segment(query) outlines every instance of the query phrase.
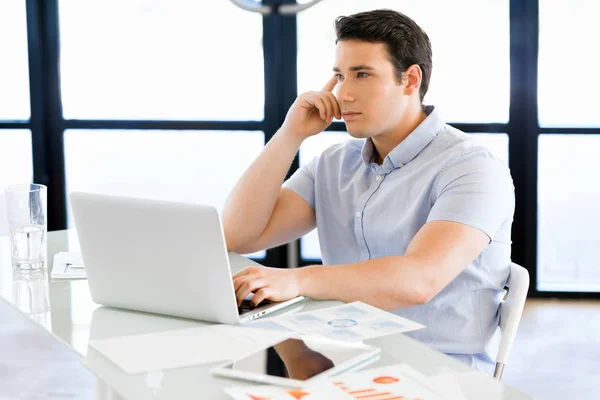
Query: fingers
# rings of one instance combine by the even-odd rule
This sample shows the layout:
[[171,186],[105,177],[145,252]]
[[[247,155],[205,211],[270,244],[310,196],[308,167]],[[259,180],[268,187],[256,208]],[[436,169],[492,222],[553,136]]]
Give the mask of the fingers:
[[326,95],[332,106],[333,111],[333,115],[336,119],[341,120],[342,116],[341,115],[341,110],[338,102],[337,99],[333,93],[329,92],[325,92]]
[[338,77],[334,74],[325,85],[321,91],[332,92],[338,82]]
[[326,108],[326,114],[324,120],[329,122],[330,121],[331,121],[334,116],[334,107],[330,100],[326,94],[322,92],[323,93],[319,93],[320,98],[323,102]]
[[233,278],[234,280],[239,277],[247,275],[252,271],[251,267],[247,267],[232,276],[232,280]]
[[[300,106],[310,112],[312,116],[315,108],[319,113],[319,117],[324,121],[328,123],[332,122],[334,118],[341,119],[341,109],[336,97],[330,90],[326,90],[318,92],[314,91],[305,93],[298,97]],[[335,81],[331,82],[337,82],[337,78]]]
[[313,105],[319,112],[320,118],[324,120],[327,120],[328,116],[328,111],[327,106],[324,99],[318,94],[315,94],[311,101]]
[[237,277],[233,279],[233,281],[234,291],[237,292],[243,284],[247,282],[249,279],[250,278],[246,276],[244,277]]
[[236,296],[238,307],[244,299],[251,293],[255,292],[265,286],[265,282],[261,279],[251,279],[253,280],[248,280],[239,286],[239,287],[236,291]]
[[262,279],[262,275],[255,273],[251,274],[247,274],[242,276],[234,277],[233,276],[233,281],[234,291],[237,292],[245,283],[256,280],[261,279]]
[[314,107],[319,111],[320,118],[326,121],[331,122],[333,118],[341,119],[341,110],[338,102],[334,95],[330,92],[314,92],[307,101]]
[[255,306],[256,306],[261,302],[266,299],[271,295],[271,289],[267,287],[264,287],[255,292],[255,293],[252,299],[251,298],[251,303]]

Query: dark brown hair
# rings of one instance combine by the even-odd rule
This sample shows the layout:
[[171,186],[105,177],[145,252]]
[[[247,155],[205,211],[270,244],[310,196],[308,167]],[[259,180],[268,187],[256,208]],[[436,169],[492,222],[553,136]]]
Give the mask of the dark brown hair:
[[421,102],[428,90],[432,67],[432,52],[430,40],[424,30],[419,27],[412,19],[401,13],[386,8],[339,17],[335,20],[336,42],[347,40],[358,40],[375,43],[385,43],[390,59],[396,70],[396,74],[399,82],[403,81],[403,74],[410,65],[418,64],[422,71],[422,80],[420,88],[420,96]]

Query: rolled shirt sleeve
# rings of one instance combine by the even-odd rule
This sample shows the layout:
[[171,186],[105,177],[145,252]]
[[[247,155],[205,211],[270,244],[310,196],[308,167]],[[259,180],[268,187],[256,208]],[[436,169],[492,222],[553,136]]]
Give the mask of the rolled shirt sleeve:
[[492,240],[499,229],[507,222],[512,222],[515,205],[514,186],[509,170],[503,162],[494,157],[485,148],[476,148],[447,165],[438,176],[436,189],[432,192],[435,196],[433,205],[426,221],[445,220],[461,223],[475,228],[483,232]]

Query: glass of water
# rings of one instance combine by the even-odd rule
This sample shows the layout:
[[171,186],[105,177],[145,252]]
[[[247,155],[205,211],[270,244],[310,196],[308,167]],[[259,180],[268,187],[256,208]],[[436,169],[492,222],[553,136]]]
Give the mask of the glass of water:
[[6,187],[7,214],[11,244],[13,269],[40,269],[46,267],[47,253],[47,190],[46,186],[37,184],[20,184]]

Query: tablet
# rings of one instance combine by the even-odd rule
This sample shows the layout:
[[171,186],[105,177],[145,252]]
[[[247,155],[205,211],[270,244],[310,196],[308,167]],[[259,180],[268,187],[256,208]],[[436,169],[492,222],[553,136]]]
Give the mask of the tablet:
[[[253,353],[234,361],[222,365],[212,370],[213,374],[223,377],[233,378],[288,387],[300,387],[310,385],[325,378],[332,377],[341,373],[359,369],[379,359],[380,349],[375,347],[359,343],[350,343],[333,341],[328,339],[303,337],[286,339],[272,346]],[[270,351],[276,353],[283,362],[284,367],[282,373],[275,373],[266,369],[266,360]]]

